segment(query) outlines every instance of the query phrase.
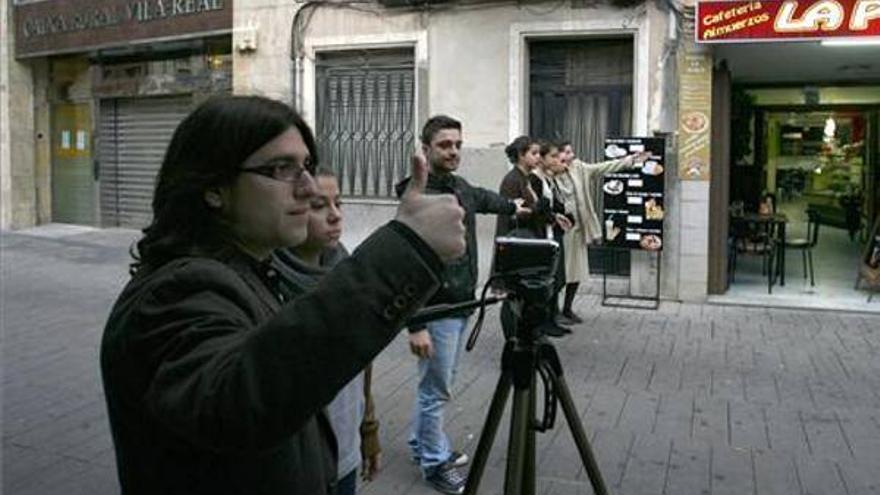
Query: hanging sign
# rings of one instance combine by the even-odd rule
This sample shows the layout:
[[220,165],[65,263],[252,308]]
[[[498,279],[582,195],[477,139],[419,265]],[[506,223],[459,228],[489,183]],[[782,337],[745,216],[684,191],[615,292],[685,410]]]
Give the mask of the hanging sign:
[[159,40],[191,38],[229,33],[232,28],[233,0],[48,0],[37,2],[14,2],[15,54],[17,58],[21,58],[77,52],[85,52],[113,46],[126,46]]
[[661,138],[631,137],[633,138],[606,138],[604,151],[606,159],[617,159],[634,153],[647,152],[651,155],[637,168],[607,174],[603,176],[603,239],[605,246],[652,251],[661,251],[663,246],[663,220],[665,216],[666,206],[664,195],[665,175],[665,140]]
[[871,37],[880,38],[880,0],[775,0],[767,1],[712,0],[698,2],[696,8],[696,41],[701,43],[746,42],[785,40],[811,40],[833,38],[860,38]]

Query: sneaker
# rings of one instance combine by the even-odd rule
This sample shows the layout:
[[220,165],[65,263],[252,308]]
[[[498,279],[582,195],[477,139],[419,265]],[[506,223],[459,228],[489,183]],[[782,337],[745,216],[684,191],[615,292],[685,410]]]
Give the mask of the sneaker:
[[446,462],[451,464],[455,467],[462,467],[468,464],[469,460],[469,457],[466,453],[457,451],[453,451],[450,456],[450,457]]
[[456,467],[450,461],[437,468],[424,479],[435,489],[445,494],[456,495],[463,494],[466,482],[466,477],[460,473]]
[[[455,467],[462,467],[468,464],[469,460],[469,457],[466,453],[458,451],[452,451],[450,457],[446,462],[451,464]],[[414,464],[419,465],[420,463],[420,457],[416,455],[411,456],[411,460]]]

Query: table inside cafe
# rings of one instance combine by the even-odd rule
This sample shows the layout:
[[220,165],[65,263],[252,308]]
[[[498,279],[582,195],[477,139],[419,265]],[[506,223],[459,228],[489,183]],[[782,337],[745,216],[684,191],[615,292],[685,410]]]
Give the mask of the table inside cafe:
[[786,226],[788,222],[786,215],[781,213],[763,214],[751,212],[747,213],[731,214],[731,223],[737,222],[743,225],[753,226],[754,231],[766,233],[776,246],[775,250],[776,262],[776,273],[767,273],[770,278],[769,284],[772,286],[778,274],[780,287],[785,285],[785,260]]

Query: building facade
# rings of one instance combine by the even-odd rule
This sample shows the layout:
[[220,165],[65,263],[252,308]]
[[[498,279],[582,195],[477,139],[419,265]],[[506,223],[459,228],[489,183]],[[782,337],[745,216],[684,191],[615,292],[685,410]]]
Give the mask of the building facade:
[[[234,46],[255,45],[255,49],[234,51],[234,91],[278,97],[295,105],[315,128],[324,163],[337,167],[346,199],[347,241],[354,244],[394,214],[393,184],[408,174],[408,157],[418,140],[418,129],[428,116],[442,112],[460,119],[464,126],[464,147],[461,174],[473,183],[496,191],[509,166],[502,150],[516,135],[528,134],[548,139],[571,139],[581,159],[601,161],[604,136],[664,136],[674,165],[678,96],[677,52],[682,26],[673,8],[651,2],[377,2],[373,3],[313,2],[281,7],[267,0],[236,3]],[[635,251],[609,267],[616,283],[624,282],[625,290],[637,294],[653,293],[658,275],[663,298],[705,296],[705,270],[694,270],[694,264],[706,264],[706,245],[682,247],[682,242],[694,242],[695,236],[682,236],[679,228],[667,227],[673,234],[665,245],[660,267],[656,257]],[[668,178],[669,226],[682,222],[687,208],[705,214],[709,190],[694,180],[680,181],[673,172]],[[479,221],[480,267],[489,267],[495,218],[486,216]],[[605,266],[598,253],[591,255],[597,283]],[[705,240],[706,221],[699,225]]]
[[[406,176],[421,125],[431,114],[446,113],[463,121],[465,145],[460,173],[472,183],[495,190],[510,166],[502,150],[518,134],[573,141],[578,156],[586,161],[601,161],[604,138],[626,136],[661,137],[666,140],[665,214],[662,256],[635,250],[608,260],[598,251],[591,253],[592,290],[601,291],[601,272],[608,272],[615,293],[651,295],[658,280],[661,299],[702,300],[727,290],[730,194],[764,171],[758,190],[777,191],[777,168],[788,166],[754,152],[743,163],[731,159],[741,128],[764,139],[763,121],[740,122],[731,108],[740,92],[748,92],[767,115],[805,103],[814,110],[860,105],[866,122],[876,122],[878,68],[870,51],[836,52],[840,67],[810,72],[810,52],[786,66],[760,57],[802,53],[806,44],[790,40],[774,44],[713,44],[694,40],[699,24],[693,3],[615,0],[599,1],[380,0],[375,2],[278,2],[267,0],[40,1],[3,5],[2,14],[10,26],[0,52],[0,118],[9,123],[1,128],[2,228],[19,228],[50,222],[141,228],[148,222],[153,183],[166,143],[178,121],[199,101],[215,93],[258,94],[282,100],[298,108],[317,133],[321,161],[337,170],[346,200],[346,244],[355,245],[395,214],[394,184]],[[480,265],[484,272],[489,265],[495,218],[479,219]],[[865,184],[876,189],[876,123],[867,135]],[[877,192],[870,189],[869,207],[876,211]],[[761,167],[742,167],[757,160]]]
[[231,40],[233,2],[221,0],[174,2],[161,0],[129,2],[94,0],[72,2],[48,0],[17,3],[3,13],[10,30],[5,30],[3,72],[9,83],[3,86],[4,120],[2,175],[4,179],[2,228],[19,228],[51,222],[110,227],[142,228],[149,220],[154,181],[164,150],[176,125],[203,97],[232,92]]

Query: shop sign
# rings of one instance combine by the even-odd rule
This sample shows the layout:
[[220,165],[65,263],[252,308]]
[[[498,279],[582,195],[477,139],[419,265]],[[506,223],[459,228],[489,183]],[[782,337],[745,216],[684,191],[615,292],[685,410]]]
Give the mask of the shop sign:
[[230,32],[232,24],[232,0],[49,0],[47,1],[15,5],[16,57],[20,58],[81,51],[117,45],[140,42],[161,38],[190,37],[208,33]]
[[678,177],[683,180],[700,181],[709,180],[710,175],[712,96],[712,74],[713,62],[711,54],[707,53],[689,39],[678,54],[679,87],[678,158]]
[[696,41],[701,43],[748,42],[786,40],[811,40],[833,38],[851,38],[880,37],[880,0],[796,0],[744,1],[712,0],[698,2],[696,9]]
[[610,173],[603,176],[603,242],[604,246],[651,251],[661,251],[663,247],[663,222],[666,211],[666,204],[664,196],[665,184],[665,140],[660,138],[627,137],[629,138],[609,138],[605,140],[605,159],[617,159],[633,153],[648,152],[649,156],[639,168]]

